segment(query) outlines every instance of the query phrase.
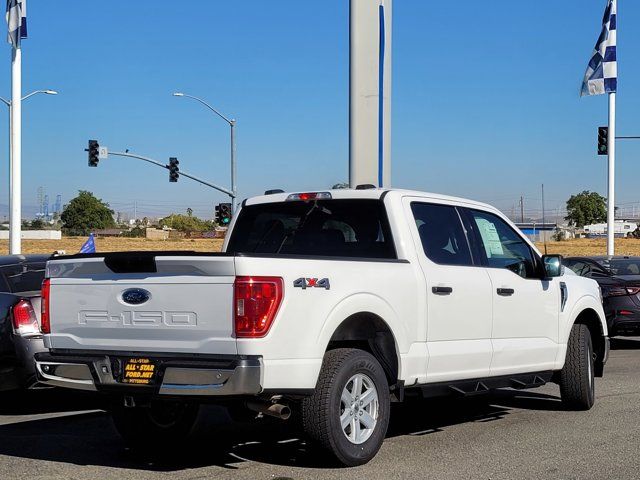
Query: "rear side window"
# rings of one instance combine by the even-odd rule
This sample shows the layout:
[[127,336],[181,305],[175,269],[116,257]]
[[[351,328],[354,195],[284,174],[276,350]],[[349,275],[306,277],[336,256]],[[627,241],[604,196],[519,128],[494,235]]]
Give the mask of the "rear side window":
[[412,203],[411,207],[425,254],[429,259],[436,263],[446,265],[458,265],[469,266],[473,264],[472,258],[464,229],[456,208],[451,206],[421,203]]
[[395,259],[396,255],[384,206],[379,200],[353,199],[351,200],[323,200],[310,202],[294,201],[253,205],[243,208],[232,232],[227,251],[231,253],[251,253],[284,254]]
[[13,293],[29,292],[34,291],[39,291],[45,274],[46,262],[30,263],[11,265],[0,267],[0,274],[4,279],[8,288],[8,292]]

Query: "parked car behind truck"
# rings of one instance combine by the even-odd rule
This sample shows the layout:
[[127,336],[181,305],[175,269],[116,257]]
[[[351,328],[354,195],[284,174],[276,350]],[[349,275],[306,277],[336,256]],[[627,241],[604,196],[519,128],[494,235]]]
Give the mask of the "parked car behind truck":
[[565,259],[565,264],[578,275],[595,280],[601,288],[604,312],[606,317],[610,336],[632,336],[640,334],[640,257],[628,256],[594,256],[590,257],[572,257]]
[[8,255],[0,257],[0,390],[9,390],[35,387],[37,383],[35,375],[34,354],[45,350],[39,324],[41,284],[44,278],[46,262],[52,255]]
[[502,387],[531,388],[552,381],[559,384],[562,400],[568,409],[590,409],[594,402],[594,376],[601,376],[608,353],[607,328],[596,282],[562,272],[561,256],[543,256],[497,209],[477,202],[421,192],[379,189],[279,193],[247,199],[231,224],[222,253],[144,252],[75,255],[49,261],[43,289],[42,327],[49,352],[36,355],[39,380],[50,385],[104,392],[115,400],[111,413],[122,436],[140,446],[188,433],[200,402],[241,404],[265,414],[287,419],[293,410],[308,435],[347,466],[368,462],[381,447],[389,421],[391,401],[402,401],[408,391],[424,395],[467,395]]

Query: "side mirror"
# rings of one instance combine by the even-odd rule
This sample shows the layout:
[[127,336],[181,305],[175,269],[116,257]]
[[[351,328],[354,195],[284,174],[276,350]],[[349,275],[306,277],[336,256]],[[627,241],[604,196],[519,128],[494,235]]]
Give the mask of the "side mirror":
[[562,255],[542,255],[542,261],[544,268],[546,278],[550,278],[562,276],[564,272],[564,268],[562,264]]

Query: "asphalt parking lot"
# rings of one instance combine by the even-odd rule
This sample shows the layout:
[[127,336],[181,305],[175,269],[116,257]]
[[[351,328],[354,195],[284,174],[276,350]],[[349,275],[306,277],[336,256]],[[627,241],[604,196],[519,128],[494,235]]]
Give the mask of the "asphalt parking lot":
[[369,465],[351,469],[337,468],[318,456],[301,441],[295,431],[278,421],[264,421],[257,424],[231,424],[221,411],[212,407],[201,413],[199,425],[191,442],[162,455],[142,456],[126,449],[94,397],[73,395],[60,391],[43,391],[17,395],[3,394],[0,401],[0,479],[173,479],[296,479],[347,478],[390,479],[394,478],[475,479],[557,478],[568,479],[638,479],[640,467],[640,338],[613,340],[613,350],[603,379],[597,379],[597,404],[590,412],[566,412],[561,409],[557,386],[550,385],[531,391],[501,391],[481,398],[419,401],[394,407],[389,433],[381,451]]

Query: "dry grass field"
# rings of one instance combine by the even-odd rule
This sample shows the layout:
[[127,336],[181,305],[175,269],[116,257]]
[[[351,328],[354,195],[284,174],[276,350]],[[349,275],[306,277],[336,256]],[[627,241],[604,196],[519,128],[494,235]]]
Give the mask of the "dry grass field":
[[[557,242],[547,242],[547,253],[557,253],[566,256],[577,256],[606,255],[606,241],[603,237],[602,239],[576,239]],[[615,250],[617,255],[631,255],[640,256],[640,239],[626,238],[615,238]],[[541,243],[536,243],[538,249],[544,253],[544,245]]]
[[[214,239],[149,240],[138,238],[119,238],[110,237],[96,239],[96,247],[98,252],[118,251],[149,251],[168,250],[210,252],[219,251],[222,245],[222,240]],[[606,251],[605,239],[576,239],[558,242],[549,242],[547,246],[548,253],[559,253],[565,256],[584,255],[603,255]],[[49,253],[55,250],[63,250],[68,254],[77,253],[87,237],[63,237],[63,240],[22,240],[23,253]],[[616,253],[622,255],[640,255],[640,239],[631,239],[621,238],[616,240]],[[8,241],[4,240],[0,242],[0,254],[6,254],[8,250]],[[536,244],[541,252],[545,252],[543,244]]]
[[[122,251],[157,251],[161,250],[170,251],[196,251],[203,252],[220,250],[222,246],[222,239],[198,239],[160,240],[150,240],[143,238],[126,238],[108,237],[95,239],[97,252]],[[68,254],[77,253],[88,237],[63,237],[62,240],[22,240],[22,253],[50,253],[56,250],[63,250]],[[5,255],[8,251],[8,241],[3,239],[0,243],[0,252]]]

